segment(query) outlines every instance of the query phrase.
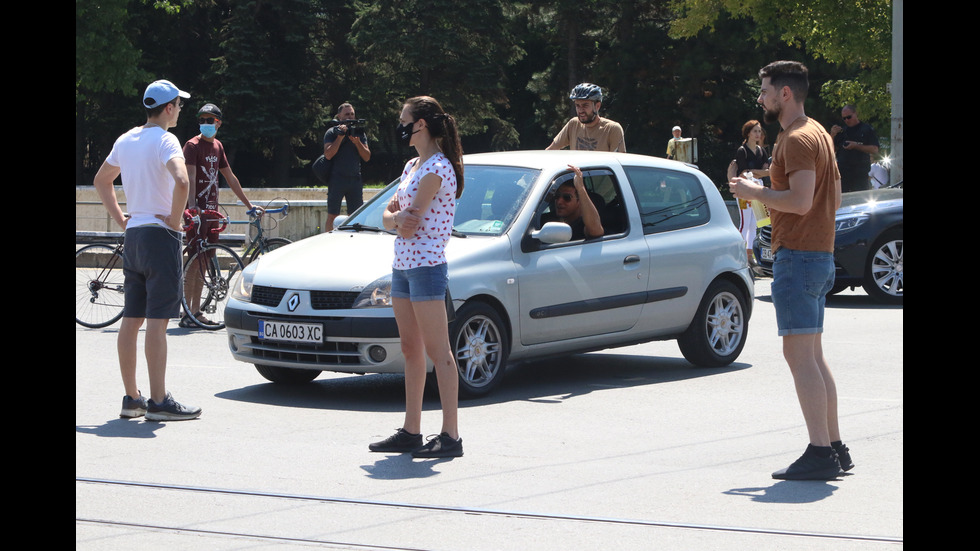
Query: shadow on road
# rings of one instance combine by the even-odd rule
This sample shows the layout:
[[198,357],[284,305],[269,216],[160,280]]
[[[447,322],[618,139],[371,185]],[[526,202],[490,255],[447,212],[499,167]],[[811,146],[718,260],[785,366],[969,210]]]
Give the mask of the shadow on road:
[[[903,309],[903,304],[885,304],[874,301],[869,295],[863,294],[863,292],[845,292],[827,296],[826,301],[826,308],[845,309],[870,309],[885,310],[890,309],[899,310]],[[755,298],[756,301],[772,304],[772,298],[770,294],[762,294],[757,291]]]
[[[707,376],[719,376],[749,368],[748,364],[738,363],[722,368],[709,369],[694,367],[683,359],[617,354],[592,353],[510,365],[499,387],[489,396],[459,401],[462,408],[514,401],[532,401],[540,403],[558,403],[597,391],[657,384]],[[217,398],[284,407],[374,412],[399,412],[404,410],[404,379],[403,375],[381,374],[359,375],[325,374],[311,383],[293,385],[266,383],[230,390],[216,394]],[[439,408],[437,394],[427,391],[424,407],[428,410]]]
[[76,432],[86,434],[90,434],[101,437],[140,438],[156,438],[156,431],[166,426],[166,423],[160,422],[145,422],[142,418],[136,419],[126,419],[121,418],[108,421],[101,425],[76,425]]
[[749,497],[752,501],[764,503],[798,504],[813,503],[830,497],[839,488],[828,481],[777,481],[770,486],[742,488],[734,488],[725,492],[723,494]]

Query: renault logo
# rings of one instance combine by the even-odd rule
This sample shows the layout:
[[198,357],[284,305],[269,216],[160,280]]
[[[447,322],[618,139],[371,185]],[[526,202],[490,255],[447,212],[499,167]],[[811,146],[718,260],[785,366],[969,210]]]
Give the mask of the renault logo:
[[300,300],[298,293],[293,293],[290,297],[287,302],[287,306],[289,311],[291,312],[295,311],[298,306],[299,306]]

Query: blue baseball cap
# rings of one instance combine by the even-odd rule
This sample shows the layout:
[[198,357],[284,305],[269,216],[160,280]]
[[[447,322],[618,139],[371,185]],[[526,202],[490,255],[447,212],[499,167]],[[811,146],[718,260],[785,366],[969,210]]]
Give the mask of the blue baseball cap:
[[190,94],[186,92],[179,90],[174,84],[167,80],[158,80],[148,85],[144,94],[143,102],[144,108],[151,109],[169,102],[179,96],[183,98],[190,98]]

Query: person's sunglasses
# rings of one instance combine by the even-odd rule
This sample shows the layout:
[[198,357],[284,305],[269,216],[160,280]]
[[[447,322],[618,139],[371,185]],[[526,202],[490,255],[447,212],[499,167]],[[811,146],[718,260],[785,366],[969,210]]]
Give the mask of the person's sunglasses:
[[570,202],[574,199],[574,195],[573,195],[569,193],[565,193],[557,196],[557,199],[562,200],[566,202]]
[[851,119],[853,115],[846,115],[848,116],[843,116],[843,120],[849,120]]
[[214,124],[216,120],[215,118],[210,118],[202,117],[200,118],[199,119],[199,124]]

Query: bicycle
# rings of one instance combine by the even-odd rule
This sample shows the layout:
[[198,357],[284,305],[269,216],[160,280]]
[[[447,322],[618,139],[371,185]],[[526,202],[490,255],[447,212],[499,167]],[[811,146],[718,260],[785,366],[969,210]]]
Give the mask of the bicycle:
[[123,288],[123,243],[114,245],[104,244],[91,244],[76,250],[76,323],[89,328],[101,328],[109,326],[119,320],[123,314],[124,295]]
[[[186,327],[185,319],[204,329],[217,330],[224,328],[224,306],[231,290],[232,281],[244,266],[240,256],[230,247],[217,243],[209,243],[204,235],[200,235],[189,241],[184,250],[185,255],[196,250],[185,262],[183,270],[183,282],[184,293],[181,299],[186,316],[181,320],[181,327]],[[187,209],[185,213],[185,220],[189,221],[185,231],[197,226],[201,226],[202,214],[208,221],[218,221],[220,226],[206,230],[211,233],[221,233],[228,225],[229,219],[218,211],[208,210],[198,213],[196,209]],[[194,308],[196,290],[200,286],[200,308]]]
[[[283,201],[284,203],[281,207],[270,209],[266,207],[262,213],[258,213],[254,207],[245,213],[250,217],[247,221],[229,221],[230,224],[248,224],[250,237],[254,232],[255,237],[251,237],[241,256],[246,260],[246,265],[254,261],[261,255],[293,242],[289,239],[280,237],[265,237],[265,228],[261,227],[263,221],[275,223],[268,230],[275,228],[279,221],[283,219],[288,215],[289,203],[284,199],[272,199],[268,204],[274,201]],[[282,213],[282,217],[276,218],[268,215]]]

